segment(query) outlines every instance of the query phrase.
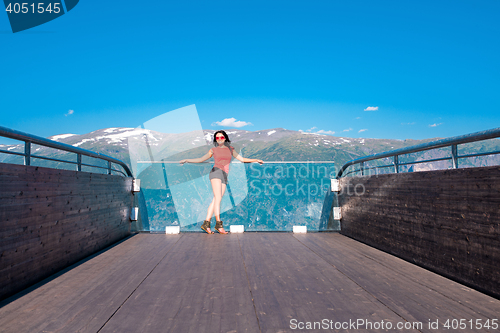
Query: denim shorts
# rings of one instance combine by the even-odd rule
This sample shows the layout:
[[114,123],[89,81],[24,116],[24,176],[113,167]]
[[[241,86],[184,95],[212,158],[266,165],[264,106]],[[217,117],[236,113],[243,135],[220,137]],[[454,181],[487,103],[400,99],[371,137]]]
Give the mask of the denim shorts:
[[224,171],[218,168],[214,167],[213,167],[209,175],[209,178],[210,180],[215,179],[220,179],[223,185],[228,183],[228,174]]

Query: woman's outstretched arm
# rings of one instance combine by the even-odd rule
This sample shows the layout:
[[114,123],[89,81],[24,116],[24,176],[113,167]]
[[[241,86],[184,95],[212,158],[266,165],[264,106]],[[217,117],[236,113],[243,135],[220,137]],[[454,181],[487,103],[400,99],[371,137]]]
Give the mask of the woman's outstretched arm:
[[212,149],[210,149],[208,153],[203,156],[199,158],[193,159],[185,159],[180,161],[180,164],[189,163],[201,163],[209,159],[213,154]]
[[244,163],[251,163],[256,162],[260,164],[262,164],[265,162],[259,159],[251,159],[245,158],[240,155],[234,150],[233,151],[233,157],[234,157],[240,161]]

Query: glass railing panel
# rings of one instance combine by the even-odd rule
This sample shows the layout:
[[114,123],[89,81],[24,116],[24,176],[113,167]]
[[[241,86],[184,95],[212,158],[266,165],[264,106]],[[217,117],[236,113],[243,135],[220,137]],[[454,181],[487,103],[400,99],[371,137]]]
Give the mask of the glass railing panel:
[[[332,197],[330,190],[330,181],[335,175],[336,170],[333,163],[324,163],[298,162],[290,163],[246,164],[236,161],[231,164],[228,183],[221,204],[221,218],[227,225],[244,225],[246,231],[292,231],[293,226],[307,226],[308,231],[316,231],[339,230],[338,222],[329,220]],[[213,198],[212,190],[208,176],[213,164],[186,164],[182,166],[177,163],[166,162],[152,164],[141,173],[141,190],[144,197],[149,222],[148,227],[150,232],[163,232],[166,226],[180,226],[182,231],[201,231],[200,226],[207,213],[207,209]],[[325,210],[325,202],[328,206]]]
[[335,168],[333,163],[309,163],[276,163],[260,165],[254,163],[245,166],[248,179],[248,195],[240,206],[226,212],[224,217],[230,224],[244,224],[247,231],[292,231],[292,226],[307,226],[308,231],[322,231],[336,229],[328,224],[330,210],[322,211],[326,196],[330,195],[330,180],[335,177]]
[[438,148],[407,154],[399,155],[398,160],[400,164],[400,172],[412,172],[425,171],[442,170],[452,168],[451,153],[451,147],[446,147]]
[[[130,161],[134,177],[141,180],[141,191],[136,198],[141,211],[142,229],[154,232],[164,232],[166,226],[180,226],[181,231],[201,231],[200,226],[206,218],[207,210],[213,199],[213,190],[208,176],[213,166],[213,158],[203,163],[187,163],[181,166],[179,161],[185,159],[199,159],[207,154],[212,146],[213,138],[203,132],[195,106],[192,105],[165,113],[140,125],[134,130],[135,135],[128,137],[128,144]],[[259,165],[255,163],[245,164],[234,159],[230,166],[229,181],[221,203],[221,217],[227,226],[235,224],[244,225],[247,231],[291,231],[294,225],[306,225],[310,231],[328,230],[334,228],[328,224],[329,211],[325,210],[323,203],[332,201],[329,193],[330,179],[335,177],[334,163],[315,163],[297,162],[293,163],[281,162]],[[238,143],[230,143],[241,156],[245,156]]]
[[52,148],[41,145],[35,144],[31,144],[31,160],[30,165],[35,166],[58,169],[75,171],[76,167],[77,155],[74,153]]
[[457,146],[457,150],[458,156],[463,156],[480,154],[482,155],[464,158],[460,158],[458,163],[460,168],[481,167],[500,165],[500,154],[498,154],[500,151],[500,139],[496,138],[492,139],[484,140],[481,141],[461,144]]
[[[107,161],[92,157],[88,156],[81,156],[81,164],[82,162],[81,170],[85,172],[88,172],[102,174],[107,174],[108,172],[108,163]],[[112,165],[113,169],[114,168],[120,169],[117,165]]]
[[[12,152],[24,154],[25,148],[24,142],[21,142],[17,140],[1,137],[0,151]],[[24,156],[15,155],[7,153],[0,152],[0,163],[4,163],[17,164],[24,165]]]

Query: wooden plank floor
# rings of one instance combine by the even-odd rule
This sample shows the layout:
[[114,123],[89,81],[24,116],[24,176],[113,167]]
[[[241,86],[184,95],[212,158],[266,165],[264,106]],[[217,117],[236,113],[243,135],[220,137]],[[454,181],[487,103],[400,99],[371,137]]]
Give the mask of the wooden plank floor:
[[[188,233],[179,235],[141,234],[133,236],[105,251],[93,256],[12,298],[0,303],[0,332],[251,332],[300,332],[298,325],[317,322],[331,326],[331,331],[354,332],[494,332],[500,330],[486,329],[445,330],[442,325],[449,319],[465,319],[469,326],[470,321],[500,319],[500,301],[404,261],[336,233],[313,233],[302,235],[287,233],[253,233],[222,235],[212,235]],[[422,323],[421,327],[397,330],[397,324],[409,327],[414,323]],[[430,329],[428,324],[439,320],[439,329]],[[303,330],[309,332],[325,332],[317,323],[316,329]],[[372,329],[367,329],[366,321],[372,322]],[[335,323],[345,327],[335,331]],[[360,326],[351,325],[358,321]]]

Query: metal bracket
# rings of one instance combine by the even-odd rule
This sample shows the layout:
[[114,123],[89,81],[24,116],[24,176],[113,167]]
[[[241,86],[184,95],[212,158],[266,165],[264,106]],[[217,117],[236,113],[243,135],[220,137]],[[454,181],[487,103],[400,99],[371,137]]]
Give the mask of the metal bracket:
[[166,226],[165,233],[168,234],[179,234],[180,232],[180,226]]
[[244,225],[230,225],[230,232],[231,234],[236,233],[244,233]]
[[132,192],[140,192],[141,189],[140,184],[140,179],[135,179],[135,178],[133,179]]
[[139,208],[137,207],[132,207],[131,213],[130,216],[130,220],[132,221],[136,221],[138,220],[139,212]]
[[340,183],[338,179],[331,179],[331,191],[334,192],[340,192]]
[[342,207],[334,207],[333,210],[334,216],[334,220],[340,220],[342,219],[341,208]]
[[292,231],[293,229],[293,233],[307,233],[307,226],[293,226]]

